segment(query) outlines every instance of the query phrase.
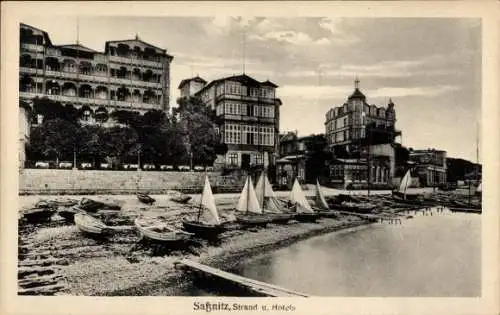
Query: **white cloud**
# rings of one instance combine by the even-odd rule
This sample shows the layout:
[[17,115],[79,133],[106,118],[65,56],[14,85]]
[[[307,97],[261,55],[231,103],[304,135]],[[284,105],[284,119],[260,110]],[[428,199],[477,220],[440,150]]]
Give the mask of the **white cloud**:
[[[312,100],[321,100],[330,99],[334,100],[345,99],[353,92],[353,86],[313,86],[287,85],[279,89],[279,97],[298,98]],[[403,87],[386,87],[375,89],[363,89],[363,92],[368,98],[394,97],[419,96],[424,97],[433,97],[444,94],[454,92],[460,89],[456,86],[424,86],[422,87],[411,87],[407,88]]]
[[414,96],[433,97],[438,96],[444,94],[451,93],[459,90],[459,87],[455,86],[443,85],[445,86],[436,86],[414,87],[405,88],[403,87],[387,87],[376,89],[371,91],[367,91],[368,95],[372,97],[397,97]]

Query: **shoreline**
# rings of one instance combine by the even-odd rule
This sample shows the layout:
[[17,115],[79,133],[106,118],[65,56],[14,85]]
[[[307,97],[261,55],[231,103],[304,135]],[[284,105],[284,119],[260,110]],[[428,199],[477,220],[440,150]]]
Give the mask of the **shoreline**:
[[[56,285],[62,288],[49,292],[58,295],[109,296],[144,296],[151,295],[174,296],[185,296],[189,289],[190,278],[180,270],[175,269],[174,263],[179,260],[188,259],[230,272],[242,262],[253,257],[276,250],[315,236],[367,226],[375,222],[361,218],[355,213],[342,213],[336,218],[320,218],[317,223],[303,223],[292,221],[286,225],[269,224],[267,228],[255,229],[232,229],[221,234],[221,242],[217,246],[198,239],[195,245],[175,250],[159,250],[153,246],[141,244],[136,230],[124,230],[105,240],[98,240],[88,237],[81,233],[75,225],[67,222],[57,215],[53,216],[51,222],[37,226],[19,226],[18,251],[18,267],[23,270],[42,268],[44,273],[34,271],[27,278],[50,283],[57,277]],[[179,204],[171,201],[168,195],[154,196],[157,200],[153,207],[140,203],[134,195],[129,196],[106,196],[121,205],[121,210],[113,213],[104,212],[98,216],[107,224],[113,226],[133,225],[134,219],[141,216],[159,219],[174,226],[181,226],[183,217],[194,215],[198,209],[189,204]],[[221,218],[234,215],[237,198],[233,193],[216,196],[216,202]],[[21,196],[21,208],[32,206],[45,196]],[[398,208],[390,207],[379,213],[388,218],[399,217]],[[18,294],[39,295],[41,291],[19,287]],[[384,200],[373,195],[372,200]],[[44,276],[48,268],[52,275]],[[192,202],[197,203],[196,196]],[[26,281],[20,277],[18,281]]]
[[[320,227],[315,227],[309,226],[304,233],[296,231],[292,236],[281,234],[266,238],[266,240],[252,247],[247,247],[243,244],[239,244],[236,249],[230,250],[226,248],[213,249],[214,253],[205,253],[197,257],[189,257],[191,260],[230,272],[243,261],[257,257],[307,239],[317,236],[367,226],[373,223],[362,219],[355,219],[349,222],[345,222],[331,219],[325,219],[330,222],[315,223],[323,225]],[[158,286],[162,287],[161,291],[163,296],[167,291],[173,296],[178,296],[178,292],[184,287],[189,286],[190,280],[182,271],[176,270],[176,274],[170,274],[156,281],[151,281],[121,290],[106,292],[104,296],[124,296],[149,294],[158,290]],[[256,232],[246,232],[252,233],[256,236],[266,234],[265,228]],[[298,225],[301,223],[295,223],[290,226]],[[174,285],[177,287],[169,287],[169,285]]]

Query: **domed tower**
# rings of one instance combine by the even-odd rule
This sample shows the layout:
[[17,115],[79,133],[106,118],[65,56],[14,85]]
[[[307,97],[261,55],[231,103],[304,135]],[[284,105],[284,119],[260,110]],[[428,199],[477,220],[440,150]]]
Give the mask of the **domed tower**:
[[396,118],[394,104],[391,98],[389,98],[389,101],[387,106],[386,115],[386,119],[391,122],[390,123],[393,127],[395,124],[395,122]]
[[353,111],[362,112],[363,110],[363,106],[366,101],[366,96],[360,91],[359,86],[360,80],[356,77],[355,81],[354,82],[354,87],[355,89],[353,93],[348,97],[349,111]]

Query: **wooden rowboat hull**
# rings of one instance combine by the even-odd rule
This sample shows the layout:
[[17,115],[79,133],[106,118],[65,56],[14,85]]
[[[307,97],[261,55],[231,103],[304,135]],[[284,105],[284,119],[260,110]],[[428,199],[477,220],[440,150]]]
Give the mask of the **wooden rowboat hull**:
[[139,201],[145,204],[149,204],[147,205],[153,204],[156,200],[153,198],[147,195],[143,194],[137,194],[137,197]]
[[224,232],[226,229],[221,225],[210,225],[199,222],[192,220],[184,219],[182,222],[185,231],[195,234],[197,236],[204,238],[213,238]]
[[190,196],[182,196],[180,197],[172,197],[171,200],[178,203],[185,204],[190,200],[191,200],[192,197]]
[[236,215],[236,222],[246,226],[255,226],[266,227],[268,223],[271,223],[272,219],[264,215]]
[[169,228],[164,225],[160,228],[167,230],[165,231],[156,231],[161,227],[159,226],[147,226],[137,218],[134,223],[136,228],[141,236],[141,238],[151,241],[157,242],[165,244],[177,243],[185,241],[189,239],[192,234],[176,230],[172,228]]
[[90,215],[82,213],[78,213],[74,215],[74,221],[79,230],[87,234],[101,236],[112,234],[113,229],[109,227],[99,220],[90,216]]
[[49,221],[52,216],[56,211],[55,209],[51,208],[35,208],[27,210],[23,213],[23,217],[25,218],[27,222],[32,223],[39,223]]

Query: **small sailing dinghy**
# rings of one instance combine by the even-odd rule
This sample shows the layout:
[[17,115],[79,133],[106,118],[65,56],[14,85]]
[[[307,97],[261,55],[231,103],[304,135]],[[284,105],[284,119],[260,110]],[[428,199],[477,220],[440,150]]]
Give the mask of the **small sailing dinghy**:
[[261,206],[263,213],[270,219],[272,223],[281,224],[286,224],[293,218],[293,214],[289,213],[285,213],[284,208],[276,197],[273,190],[268,178],[264,171],[262,172],[256,185],[255,190],[258,201]]
[[137,193],[137,197],[139,201],[143,203],[148,205],[152,205],[156,200],[148,195],[143,193]]
[[296,177],[292,189],[290,193],[289,199],[292,204],[292,209],[294,210],[295,214],[294,218],[298,221],[303,222],[316,222],[318,215],[312,208],[307,200],[303,191]]
[[407,190],[411,182],[411,174],[410,170],[408,170],[402,179],[400,185],[398,189],[392,192],[392,196],[395,201],[405,203],[419,203],[418,198],[421,196],[418,194],[408,194]]
[[133,222],[140,235],[142,239],[147,239],[147,240],[161,243],[166,244],[173,244],[185,241],[189,239],[193,234],[188,232],[183,231],[175,228],[164,223],[159,223],[158,219],[148,218],[138,218]]
[[322,192],[319,183],[317,179],[316,186],[316,192],[314,202],[314,209],[317,214],[324,217],[335,217],[336,213],[330,209]]
[[225,231],[225,229],[222,224],[217,209],[208,176],[205,176],[205,182],[196,218],[185,218],[182,223],[185,230],[203,238],[216,238],[221,233]]
[[114,229],[108,226],[98,219],[93,217],[88,214],[83,212],[78,213],[74,214],[74,221],[79,230],[87,234],[95,236],[104,236],[109,235],[113,233]]
[[265,227],[271,220],[267,216],[263,215],[262,209],[258,201],[250,176],[248,176],[245,183],[244,187],[240,195],[236,209],[239,213],[235,215],[237,222],[243,225],[248,226],[260,226]]
[[475,195],[479,197],[482,197],[482,184],[481,181],[476,189],[475,194]]

